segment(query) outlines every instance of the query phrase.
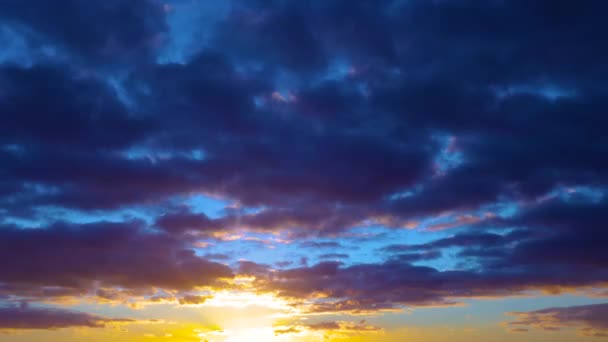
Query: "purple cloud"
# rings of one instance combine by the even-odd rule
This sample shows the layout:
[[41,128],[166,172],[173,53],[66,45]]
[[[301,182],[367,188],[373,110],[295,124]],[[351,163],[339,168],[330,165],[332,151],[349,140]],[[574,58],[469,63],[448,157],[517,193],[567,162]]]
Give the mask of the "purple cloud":
[[77,327],[102,328],[109,324],[116,323],[127,323],[135,321],[128,319],[122,319],[108,318],[92,314],[76,311],[54,308],[33,307],[26,304],[18,306],[4,306],[0,307],[0,330],[9,329],[27,330],[30,329],[56,329]]
[[558,331],[565,328],[575,328],[581,335],[597,337],[608,337],[608,304],[595,304],[591,305],[551,308],[526,312],[511,312],[507,314],[514,317],[514,319],[505,323],[512,331],[528,331],[530,328],[548,331]]
[[98,291],[115,287],[123,289],[128,296],[142,296],[157,288],[173,290],[189,290],[198,287],[219,285],[224,283],[222,279],[230,279],[234,274],[228,266],[199,258],[185,243],[164,234],[147,233],[138,221],[130,223],[104,223],[77,225],[62,223],[39,229],[26,229],[7,227],[0,228],[0,267],[3,271],[0,276],[0,294],[13,295],[36,299],[67,296],[95,295]]

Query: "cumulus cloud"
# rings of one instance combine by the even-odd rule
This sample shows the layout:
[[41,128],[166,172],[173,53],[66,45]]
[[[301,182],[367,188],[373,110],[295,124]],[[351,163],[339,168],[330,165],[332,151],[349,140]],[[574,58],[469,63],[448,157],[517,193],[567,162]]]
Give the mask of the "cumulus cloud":
[[[310,304],[308,310],[361,312],[427,305],[453,305],[463,298],[515,295],[531,290],[558,292],[592,286],[603,288],[608,280],[606,234],[608,174],[607,95],[603,80],[608,79],[605,4],[549,0],[477,1],[231,1],[227,9],[172,47],[184,27],[170,27],[170,16],[183,10],[196,12],[198,5],[166,6],[156,0],[62,1],[29,0],[0,3],[0,29],[9,51],[0,54],[0,296],[41,300],[92,294],[109,301],[167,290],[170,298],[190,304],[205,299],[187,296],[198,288],[220,286],[235,275],[253,276],[255,289]],[[220,237],[239,232],[286,237],[285,244],[323,258],[344,260],[308,266],[302,251],[281,255],[280,260],[244,260],[229,266],[213,261],[231,259]],[[375,259],[362,263],[344,239],[363,226],[386,231],[360,243]],[[201,194],[226,202],[216,216],[184,202]],[[414,242],[398,238],[401,228],[426,229],[434,237]],[[168,50],[189,46],[174,63],[159,57]],[[427,266],[447,256],[455,264],[445,269]]]

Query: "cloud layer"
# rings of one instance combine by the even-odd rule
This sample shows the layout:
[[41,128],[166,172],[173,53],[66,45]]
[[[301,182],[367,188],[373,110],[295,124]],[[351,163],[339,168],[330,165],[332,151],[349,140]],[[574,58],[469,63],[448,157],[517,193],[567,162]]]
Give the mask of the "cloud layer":
[[553,308],[551,308],[528,312],[513,312],[509,314],[516,318],[512,321],[508,322],[508,326],[515,331],[527,331],[528,328],[542,329],[548,331],[557,331],[561,329],[575,327],[583,336],[604,337],[608,337],[608,304],[596,304],[594,305]]
[[[593,288],[603,290],[608,282],[607,232],[608,208],[608,116],[606,27],[604,2],[540,1],[277,1],[233,0],[214,11],[189,1],[30,1],[0,3],[0,66],[0,300],[10,303],[64,300],[87,297],[103,302],[171,299],[182,304],[203,304],[217,289],[244,288],[239,278],[249,277],[248,291],[273,294],[306,311],[364,313],[408,307],[455,305],[466,299],[561,293]],[[517,313],[512,326],[553,327],[553,323],[580,324],[594,334],[604,328],[586,314],[603,306]],[[0,309],[0,316],[10,317],[9,310],[33,319],[22,328],[104,325],[104,318],[61,311],[7,306]],[[327,325],[357,330],[358,326],[332,322]]]
[[79,327],[100,328],[112,323],[127,323],[133,321],[128,319],[112,319],[81,312],[59,309],[39,308],[31,307],[23,303],[21,306],[12,306],[0,307],[0,331],[8,329],[12,330],[33,329],[56,329],[72,327]]

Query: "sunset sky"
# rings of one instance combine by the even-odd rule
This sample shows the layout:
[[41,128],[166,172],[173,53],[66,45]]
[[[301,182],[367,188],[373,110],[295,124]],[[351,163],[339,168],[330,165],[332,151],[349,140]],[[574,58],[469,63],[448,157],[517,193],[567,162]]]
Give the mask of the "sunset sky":
[[608,335],[608,1],[580,0],[0,0],[0,342],[10,341],[375,342],[536,342],[603,341]]

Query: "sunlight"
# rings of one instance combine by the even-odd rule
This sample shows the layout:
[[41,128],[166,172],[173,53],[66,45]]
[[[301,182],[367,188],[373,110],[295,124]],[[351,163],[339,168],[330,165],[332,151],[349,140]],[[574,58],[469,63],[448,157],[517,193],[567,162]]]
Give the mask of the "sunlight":
[[214,293],[213,297],[206,301],[204,305],[206,306],[223,307],[240,308],[253,307],[260,307],[278,310],[288,313],[295,313],[295,309],[288,304],[288,302],[271,294],[257,294],[252,292],[238,291],[222,291]]
[[287,342],[293,340],[288,336],[275,335],[273,327],[259,327],[257,328],[239,329],[219,331],[198,334],[202,338],[201,342]]
[[286,301],[271,294],[259,294],[247,291],[221,291],[214,294],[215,295],[200,306],[212,311],[213,316],[221,330],[206,331],[198,334],[202,342],[278,342],[301,341],[302,334],[295,335],[291,334],[275,334],[275,325],[282,320],[290,320],[298,316],[300,312]]

